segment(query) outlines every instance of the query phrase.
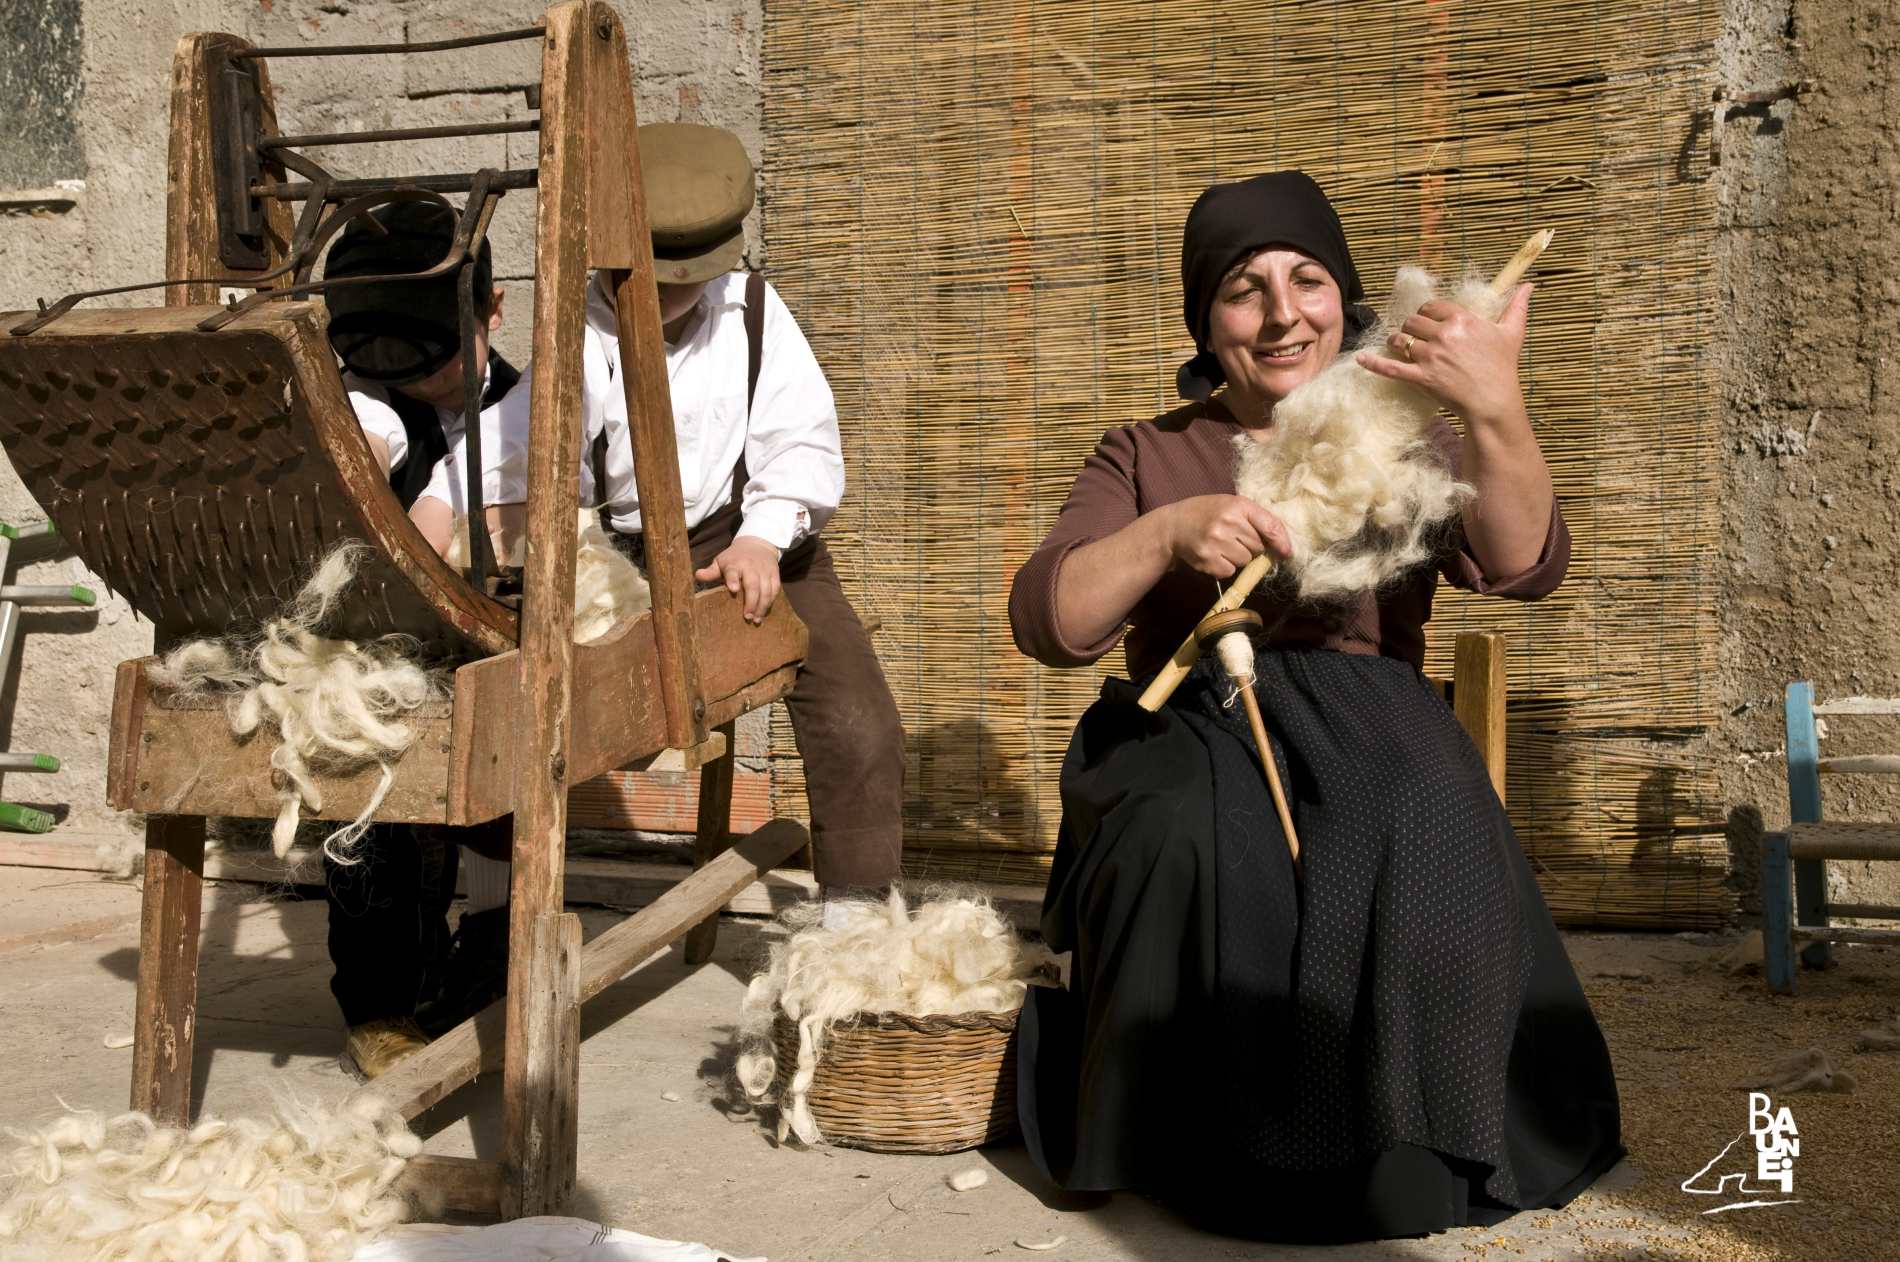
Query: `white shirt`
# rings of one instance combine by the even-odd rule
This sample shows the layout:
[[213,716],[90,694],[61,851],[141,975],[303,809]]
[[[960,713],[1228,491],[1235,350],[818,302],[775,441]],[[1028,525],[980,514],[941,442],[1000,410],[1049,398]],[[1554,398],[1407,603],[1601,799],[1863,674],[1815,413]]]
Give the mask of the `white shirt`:
[[[389,469],[392,473],[404,465],[409,451],[407,432],[400,417],[388,400],[391,387],[366,380],[345,371],[343,382],[356,417],[364,432],[384,440],[389,453]],[[446,438],[452,446],[460,440],[464,425],[463,413],[436,406],[436,416]],[[485,395],[489,382],[488,370],[485,366],[481,389]]]
[[[841,501],[845,480],[835,406],[828,383],[795,319],[769,284],[765,287],[760,376],[749,416],[747,405],[747,345],[744,327],[745,274],[731,273],[707,284],[681,342],[665,349],[688,529],[700,524],[731,501],[733,474],[742,451],[748,468],[739,535],[761,538],[783,551],[822,528]],[[597,505],[591,453],[594,436],[606,433],[606,502],[614,528],[629,534],[642,530],[633,470],[615,315],[600,276],[588,288],[583,350],[583,421],[580,502]],[[533,368],[531,364],[518,385],[498,404],[482,412],[483,495],[486,505],[525,502],[528,423]],[[424,492],[461,511],[463,446],[458,436]]]

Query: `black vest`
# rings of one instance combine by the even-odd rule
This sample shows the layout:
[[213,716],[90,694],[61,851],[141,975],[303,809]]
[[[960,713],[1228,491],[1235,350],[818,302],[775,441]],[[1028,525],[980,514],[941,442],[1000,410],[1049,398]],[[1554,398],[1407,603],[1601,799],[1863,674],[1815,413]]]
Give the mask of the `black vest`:
[[[404,463],[390,473],[390,485],[404,509],[409,509],[425,488],[437,463],[448,453],[449,444],[434,406],[405,394],[399,388],[391,387],[386,390],[389,403],[403,424],[409,447]],[[518,383],[521,374],[492,349],[489,358],[489,382],[482,400],[482,408],[495,404]]]

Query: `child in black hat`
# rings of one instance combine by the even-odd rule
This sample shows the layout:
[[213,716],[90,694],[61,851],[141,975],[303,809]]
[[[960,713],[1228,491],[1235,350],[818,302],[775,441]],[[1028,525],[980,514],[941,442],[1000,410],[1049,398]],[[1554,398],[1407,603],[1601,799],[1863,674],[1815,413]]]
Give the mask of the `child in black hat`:
[[[364,839],[361,862],[345,866],[325,860],[330,952],[336,971],[331,984],[349,1029],[343,1056],[347,1069],[372,1078],[502,992],[505,982],[509,831],[506,820],[478,829],[434,829],[378,824]],[[369,445],[402,505],[409,509],[465,426],[465,392],[455,273],[410,280],[440,263],[452,248],[457,215],[437,201],[406,201],[384,206],[349,224],[327,255],[324,278],[393,277],[326,290],[331,344],[342,360],[349,398]],[[474,262],[475,351],[485,362],[484,405],[496,402],[519,381],[519,373],[487,344],[501,324],[503,292],[493,286],[489,246],[484,240]],[[460,865],[468,878],[469,902],[452,940],[446,923]],[[486,859],[473,848],[457,862],[460,847],[473,845],[500,856]]]

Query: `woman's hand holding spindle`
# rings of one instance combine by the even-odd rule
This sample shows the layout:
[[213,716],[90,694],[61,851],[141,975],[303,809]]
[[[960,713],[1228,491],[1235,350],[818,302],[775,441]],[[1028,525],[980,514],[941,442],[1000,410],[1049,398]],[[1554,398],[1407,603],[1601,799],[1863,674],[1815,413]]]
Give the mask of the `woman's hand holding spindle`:
[[1426,303],[1379,349],[1358,352],[1357,361],[1372,373],[1419,386],[1449,411],[1476,427],[1513,429],[1528,424],[1517,369],[1526,331],[1532,285],[1518,285],[1496,323],[1441,298]]
[[1221,580],[1232,576],[1259,555],[1269,552],[1284,558],[1291,550],[1286,528],[1277,516],[1250,500],[1237,495],[1206,495],[1179,501],[1160,511],[1168,514],[1167,544],[1175,561]]

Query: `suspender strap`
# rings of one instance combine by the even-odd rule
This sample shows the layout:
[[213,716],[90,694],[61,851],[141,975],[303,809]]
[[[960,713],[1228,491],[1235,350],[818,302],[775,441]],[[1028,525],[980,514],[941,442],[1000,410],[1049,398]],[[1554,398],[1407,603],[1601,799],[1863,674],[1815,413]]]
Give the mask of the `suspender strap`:
[[[761,370],[764,310],[765,306],[765,280],[761,273],[752,272],[746,278],[743,314],[743,324],[747,341],[747,407],[749,416]],[[607,504],[607,440],[604,428],[591,445],[590,457],[593,470],[601,523],[610,535],[614,533]],[[742,443],[741,452],[734,470],[728,511],[736,511],[740,507],[749,476]]]
[[745,290],[744,323],[748,349],[748,383],[747,394],[748,416],[755,396],[762,363],[762,335],[765,301],[765,281],[761,273],[748,273]]

